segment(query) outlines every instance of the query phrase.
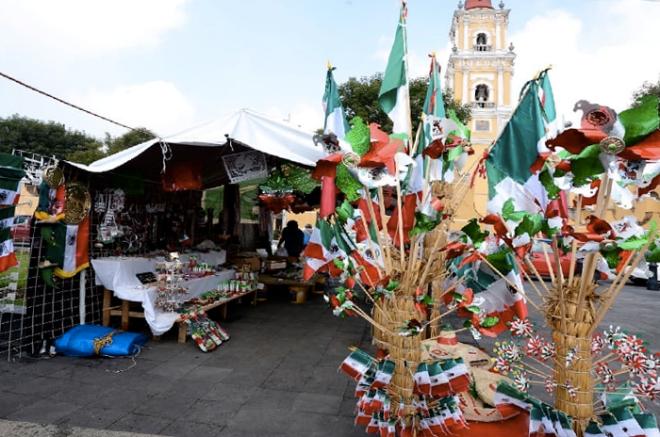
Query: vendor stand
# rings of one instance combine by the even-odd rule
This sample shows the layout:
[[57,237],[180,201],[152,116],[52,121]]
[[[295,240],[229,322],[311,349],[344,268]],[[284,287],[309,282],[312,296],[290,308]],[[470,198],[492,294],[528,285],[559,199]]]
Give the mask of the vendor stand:
[[[271,235],[260,236],[258,231],[242,229],[236,208],[241,202],[237,183],[267,178],[274,168],[281,172],[282,164],[286,164],[286,171],[312,165],[322,152],[314,146],[312,134],[246,110],[242,110],[222,119],[171,137],[153,139],[88,165],[66,162],[64,168],[69,178],[84,181],[90,188],[93,206],[91,214],[90,261],[96,286],[103,292],[102,321],[104,325],[110,324],[112,316],[121,316],[121,329],[128,329],[130,318],[143,318],[154,336],[160,336],[178,324],[180,342],[185,340],[188,315],[220,308],[225,318],[229,303],[250,296],[256,304],[258,266],[247,269],[239,263],[240,270],[223,266],[228,258],[231,263],[236,259],[236,241],[270,241]],[[202,190],[224,185],[224,210],[220,213],[221,229],[216,229],[212,220],[200,227]],[[271,211],[272,199],[287,200],[283,208],[290,209],[297,202],[291,192],[284,192],[279,173],[276,183],[269,186],[261,206]],[[290,281],[300,303],[305,301],[304,294],[313,283]],[[172,260],[172,253],[177,254],[177,271],[170,271]],[[139,303],[142,309],[131,308],[132,303]],[[192,268],[192,261],[204,269]],[[209,239],[222,244],[221,250]],[[202,241],[204,248],[194,249]],[[256,245],[240,249],[255,249]],[[214,217],[207,211],[206,217]]]

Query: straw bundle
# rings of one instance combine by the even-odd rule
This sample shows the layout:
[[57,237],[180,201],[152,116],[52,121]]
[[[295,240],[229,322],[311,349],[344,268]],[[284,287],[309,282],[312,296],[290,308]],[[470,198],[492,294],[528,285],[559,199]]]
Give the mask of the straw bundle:
[[547,305],[547,316],[549,325],[552,329],[552,338],[556,348],[556,359],[554,369],[554,378],[557,385],[555,396],[555,407],[574,418],[578,423],[575,430],[583,430],[594,414],[594,379],[592,373],[591,338],[590,332],[594,319],[592,309],[597,298],[594,293],[595,284],[588,285],[585,301],[579,305],[580,289],[580,280],[576,278],[560,290],[555,290]]
[[[393,335],[388,337],[388,347],[390,354],[390,359],[396,363],[394,375],[389,387],[393,411],[397,411],[400,405],[403,410],[400,414],[404,416],[409,416],[415,413],[412,403],[414,383],[413,375],[421,359],[421,349],[422,335],[407,337],[399,335]],[[388,310],[394,326],[401,326],[417,316],[413,298],[401,296],[393,299]]]

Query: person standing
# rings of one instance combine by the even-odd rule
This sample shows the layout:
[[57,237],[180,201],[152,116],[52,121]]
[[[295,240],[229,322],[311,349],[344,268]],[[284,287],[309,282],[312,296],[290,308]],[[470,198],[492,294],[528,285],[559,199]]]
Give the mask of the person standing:
[[282,234],[278,244],[278,248],[284,245],[291,262],[298,259],[304,247],[304,232],[298,227],[298,223],[294,220],[290,220],[287,224],[286,228],[282,230]]

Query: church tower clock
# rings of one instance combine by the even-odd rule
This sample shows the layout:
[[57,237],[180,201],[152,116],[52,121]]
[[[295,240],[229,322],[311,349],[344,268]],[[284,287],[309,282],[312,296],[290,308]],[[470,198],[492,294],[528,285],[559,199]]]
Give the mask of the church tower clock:
[[[505,8],[504,2],[500,1],[498,9],[494,8],[491,0],[461,0],[453,16],[449,37],[452,47],[446,71],[446,82],[448,87],[453,90],[455,99],[472,107],[472,119],[469,126],[472,132],[472,142],[475,146],[476,153],[473,159],[478,159],[482,153],[496,138],[510,117],[514,106],[511,96],[511,86],[515,56],[513,44],[507,40],[508,23],[510,10]],[[459,218],[466,219],[474,217],[476,212],[483,215],[487,201],[487,189],[484,181],[479,181],[470,195],[470,206],[464,205],[458,213]]]

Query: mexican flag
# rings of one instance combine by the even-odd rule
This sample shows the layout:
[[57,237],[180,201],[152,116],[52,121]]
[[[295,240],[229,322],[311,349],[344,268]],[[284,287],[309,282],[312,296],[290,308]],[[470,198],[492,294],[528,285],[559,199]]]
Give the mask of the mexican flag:
[[0,153],[0,205],[15,205],[19,202],[20,186],[20,181],[25,176],[25,172],[23,169],[23,157],[15,155],[3,153]]
[[340,366],[341,370],[355,380],[357,380],[370,369],[374,361],[372,357],[360,349],[356,349],[344,360]]
[[530,410],[531,406],[527,399],[527,395],[507,383],[502,381],[497,385],[494,397],[494,403],[497,410],[505,417],[509,417],[515,414],[521,410],[526,411]]
[[419,364],[413,377],[415,382],[414,389],[414,393],[422,395],[431,395],[431,380],[429,370],[427,363],[423,362]]
[[383,78],[379,94],[379,101],[380,105],[383,110],[393,122],[393,133],[401,133],[409,135],[412,129],[411,121],[409,87],[407,73],[407,50],[406,23],[407,9],[405,1],[403,1],[394,41]]
[[[526,84],[518,106],[496,142],[490,151],[486,163],[489,192],[488,212],[497,214],[501,213],[503,206],[507,200],[512,199],[516,210],[535,213],[544,212],[548,202],[547,193],[540,181],[538,174],[534,174],[531,169],[540,157],[539,148],[545,148],[545,142],[549,137],[550,130],[548,126],[556,120],[556,113],[554,109],[554,99],[546,70],[539,78],[530,81]],[[551,121],[547,120],[547,114],[555,118]]]
[[326,78],[325,90],[322,101],[325,114],[324,129],[324,133],[334,133],[338,139],[344,139],[349,128],[339,95],[338,88],[333,76],[333,67],[329,66]]
[[46,258],[51,262],[57,265],[54,271],[55,275],[61,278],[70,278],[89,266],[89,215],[80,224],[71,224],[57,223],[53,224],[52,229],[47,236],[47,241]]
[[20,192],[19,186],[20,180],[12,179],[5,179],[0,176],[0,205],[15,205],[19,202]]
[[3,272],[12,267],[13,267],[19,264],[15,255],[13,241],[11,235],[10,228],[2,228],[0,231],[0,272]]
[[408,185],[408,190],[414,193],[422,191],[426,169],[430,166],[433,166],[426,171],[434,170],[432,174],[442,173],[442,160],[432,160],[423,156],[424,149],[432,143],[434,139],[434,123],[438,123],[442,119],[446,117],[441,87],[440,72],[440,67],[436,60],[435,53],[431,57],[431,63],[429,77],[429,83],[426,94],[423,109],[422,120],[422,129],[423,129],[417,149],[413,151],[413,156],[415,160],[416,164],[411,171],[412,173]]
[[14,219],[15,209],[14,205],[9,207],[0,207],[0,228],[10,228],[14,223]]
[[337,243],[335,231],[327,221],[323,220],[318,220],[307,245],[303,253],[305,257],[305,263],[303,271],[303,276],[304,280],[308,280],[318,271],[330,263],[336,258],[347,255]]
[[660,432],[658,428],[657,421],[654,415],[650,413],[643,413],[639,414],[632,414],[644,432],[646,437],[660,437]]
[[615,418],[619,428],[623,431],[622,436],[631,437],[643,437],[647,435],[640,425],[631,412],[627,407],[619,407],[621,408],[613,409],[611,412]]

